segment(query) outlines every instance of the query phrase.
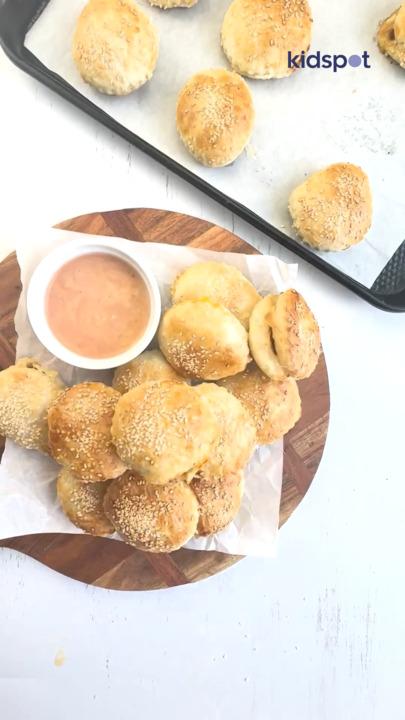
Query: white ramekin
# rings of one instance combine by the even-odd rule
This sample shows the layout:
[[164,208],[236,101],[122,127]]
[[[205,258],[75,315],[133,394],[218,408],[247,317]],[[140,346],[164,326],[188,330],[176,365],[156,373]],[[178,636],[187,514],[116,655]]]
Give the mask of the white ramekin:
[[[115,368],[128,362],[138,356],[151,343],[159,324],[161,313],[161,299],[158,284],[153,274],[144,261],[137,258],[135,246],[129,241],[124,239],[103,237],[97,238],[89,238],[83,235],[83,239],[76,239],[58,247],[47,255],[36,267],[29,283],[27,294],[27,310],[29,319],[35,334],[48,351],[61,360],[76,367],[94,370],[99,370]],[[64,346],[55,336],[49,326],[46,315],[46,295],[51,280],[55,274],[64,264],[81,255],[92,253],[106,253],[120,258],[133,266],[143,279],[147,287],[150,299],[150,318],[147,326],[141,338],[123,353],[106,358],[91,358],[76,354]]]

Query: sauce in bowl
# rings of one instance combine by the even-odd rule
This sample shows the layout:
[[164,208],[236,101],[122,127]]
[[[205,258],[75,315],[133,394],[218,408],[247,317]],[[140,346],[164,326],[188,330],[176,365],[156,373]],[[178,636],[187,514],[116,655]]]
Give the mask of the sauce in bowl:
[[62,265],[53,276],[46,292],[45,311],[49,328],[60,343],[73,352],[84,357],[93,358],[107,358],[123,353],[136,343],[144,334],[149,322],[151,311],[151,301],[146,283],[136,269],[124,260],[112,254],[100,252],[95,252],[80,255]]

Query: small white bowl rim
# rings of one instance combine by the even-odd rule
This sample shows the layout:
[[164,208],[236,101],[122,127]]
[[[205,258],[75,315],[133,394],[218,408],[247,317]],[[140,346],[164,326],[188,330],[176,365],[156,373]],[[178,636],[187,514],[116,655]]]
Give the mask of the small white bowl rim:
[[[157,280],[146,262],[137,256],[136,246],[129,240],[102,236],[95,238],[83,236],[83,238],[71,240],[55,248],[42,259],[35,268],[30,279],[27,292],[27,313],[33,331],[44,347],[53,355],[69,365],[88,370],[105,370],[118,367],[134,359],[145,350],[152,340],[159,325],[161,313],[161,298]],[[146,330],[139,340],[124,352],[107,358],[94,358],[78,355],[64,346],[52,332],[47,321],[45,307],[46,293],[51,279],[62,266],[78,256],[92,253],[93,252],[107,253],[121,258],[133,266],[139,273],[147,286],[151,305],[150,317]]]

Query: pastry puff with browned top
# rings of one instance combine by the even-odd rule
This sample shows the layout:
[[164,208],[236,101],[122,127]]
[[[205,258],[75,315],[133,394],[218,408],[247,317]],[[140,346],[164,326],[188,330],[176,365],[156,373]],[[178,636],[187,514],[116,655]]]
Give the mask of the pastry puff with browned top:
[[133,0],[89,0],[78,19],[73,41],[72,54],[77,67],[84,81],[95,87],[98,91],[111,95],[126,95],[139,88],[152,77],[157,62],[159,45],[157,33],[150,19]]
[[28,449],[36,449],[45,452],[49,452],[48,439],[48,426],[47,417],[49,407],[64,390],[64,385],[55,371],[42,367],[38,361],[32,358],[21,358],[16,364],[7,368],[0,372],[0,435],[10,439],[19,445]]
[[184,383],[170,381],[160,382],[144,382],[122,396],[117,403],[112,424],[112,437],[119,456],[125,465],[150,483],[162,485],[176,478],[191,478],[208,458],[218,432],[217,420],[207,404],[195,389]]
[[233,0],[224,17],[221,34],[222,48],[233,69],[243,75],[257,79],[283,78],[294,73],[294,67],[289,67],[288,54],[295,56],[307,51],[311,43],[312,23],[311,12],[307,0]]
[[249,318],[253,308],[260,298],[256,289],[240,270],[233,266],[225,263],[212,261],[194,263],[179,274],[172,285],[171,292],[173,304],[185,301],[207,299],[212,302],[222,304],[248,329]]
[[255,114],[251,93],[245,81],[239,75],[222,68],[199,72],[189,79],[180,92],[178,97],[176,114],[177,130],[184,145],[194,158],[204,165],[211,167],[221,167],[230,164],[242,153],[250,138],[253,128]]
[[145,351],[135,358],[124,365],[117,368],[114,373],[112,386],[122,394],[145,382],[152,381],[165,381],[169,380],[177,382],[187,382],[170,365],[159,350],[155,349]]
[[369,180],[364,171],[359,167],[350,163],[336,163],[312,174],[292,192],[289,201],[289,209],[295,229],[304,242],[317,250],[332,251],[342,251],[362,241],[371,226],[372,216],[372,198]]
[[111,483],[104,499],[104,512],[117,531],[127,543],[147,552],[171,552],[180,548],[196,533],[199,514],[197,498],[191,488],[182,480],[176,480],[164,486],[151,485],[133,472],[129,472]]
[[108,482],[85,483],[81,481],[66,468],[62,468],[57,478],[57,495],[63,511],[72,523],[87,533],[97,536],[106,536],[114,533],[114,528],[104,513],[103,504],[104,497],[109,484]]
[[321,348],[319,326],[312,312],[302,296],[296,290],[289,290],[277,295],[270,295],[262,299],[255,307],[250,318],[249,337],[250,350],[255,361],[263,373],[274,380],[282,380],[290,376],[298,380],[309,377],[315,369],[318,362]]
[[270,444],[282,438],[297,422],[301,415],[301,402],[297,383],[292,377],[279,381],[272,380],[261,372],[261,371],[253,362],[243,373],[220,381],[220,385],[236,396],[249,412],[256,426],[257,442],[265,445]]
[[50,453],[57,462],[67,468],[83,482],[95,482],[104,481],[118,477],[127,469],[116,453],[112,442],[111,425],[115,407],[121,396],[116,390],[98,382],[83,382],[65,390],[50,407],[48,414],[49,438]]
[[381,51],[405,69],[405,2],[384,21],[380,25],[377,34],[377,39],[378,45]]

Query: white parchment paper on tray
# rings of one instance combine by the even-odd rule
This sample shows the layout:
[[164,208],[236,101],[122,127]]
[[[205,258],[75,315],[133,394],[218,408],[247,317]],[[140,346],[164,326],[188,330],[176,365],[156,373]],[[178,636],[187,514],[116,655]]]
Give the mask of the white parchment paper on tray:
[[[8,440],[0,468],[0,537],[4,538],[33,533],[48,532],[80,532],[64,516],[57,503],[54,483],[59,467],[49,458],[36,452],[23,449]],[[258,448],[248,466],[245,475],[245,494],[239,515],[228,529],[207,539],[194,539],[187,546],[203,550],[217,550],[234,554],[272,556],[275,551],[278,526],[283,464],[283,442]],[[274,257],[224,253],[161,244],[130,242],[131,250],[152,267],[158,281],[164,306],[169,305],[169,288],[177,273],[195,262],[208,259],[227,262],[239,268],[254,284],[262,295],[281,291],[293,285],[297,272],[297,265],[286,265]],[[58,360],[43,347],[34,335],[27,318],[26,307],[27,284],[35,267],[42,258],[56,246],[83,235],[56,229],[32,232],[29,244],[22,240],[16,249],[23,287],[15,319],[17,335],[17,357],[34,356],[46,366],[59,371],[65,383],[71,385],[84,380],[96,379],[110,384],[112,372],[88,371],[72,367]]]
[[219,40],[221,24],[230,0],[201,0],[194,8],[163,11],[151,7],[146,0],[137,0],[153,20],[160,34],[160,56],[156,71],[151,81],[130,96],[122,98],[103,96],[82,81],[71,57],[72,38],[77,18],[87,0],[51,0],[26,37],[26,46],[46,65],[120,123],[289,235],[293,233],[287,207],[289,194],[308,174],[333,162],[349,161],[361,165],[370,177],[374,199],[374,220],[366,241],[342,253],[323,254],[326,260],[369,287],[403,240],[405,230],[403,190],[405,186],[405,104],[403,100],[405,72],[388,61],[377,49],[374,38],[378,23],[396,8],[394,0],[341,0],[333,2],[310,0],[314,20],[312,50],[323,53],[352,55],[369,51],[371,68],[345,68],[336,73],[326,69],[300,69],[287,79],[271,81],[249,81],[254,98],[257,118],[253,137],[245,153],[230,167],[219,169],[205,169],[187,153],[177,135],[175,125],[175,110],[177,94],[184,83],[193,73],[202,69],[227,65]]

